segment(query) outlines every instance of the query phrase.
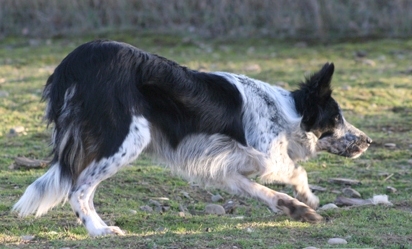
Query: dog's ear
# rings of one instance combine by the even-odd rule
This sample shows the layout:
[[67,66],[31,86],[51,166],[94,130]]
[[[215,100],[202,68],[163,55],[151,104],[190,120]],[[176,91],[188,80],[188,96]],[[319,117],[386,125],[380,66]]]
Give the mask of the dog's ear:
[[322,69],[313,75],[308,79],[307,78],[306,83],[305,83],[310,90],[310,92],[312,95],[311,97],[315,98],[319,101],[323,101],[331,96],[332,92],[331,86],[331,82],[334,71],[334,64],[332,63],[326,63],[322,68]]
[[300,85],[300,89],[299,89],[291,93],[295,101],[296,110],[302,115],[302,128],[307,131],[311,130],[316,123],[317,117],[322,114],[322,110],[327,102],[331,97],[332,92],[331,83],[332,78],[334,71],[334,63],[326,63],[321,70],[314,74],[310,77],[306,79],[306,81]]

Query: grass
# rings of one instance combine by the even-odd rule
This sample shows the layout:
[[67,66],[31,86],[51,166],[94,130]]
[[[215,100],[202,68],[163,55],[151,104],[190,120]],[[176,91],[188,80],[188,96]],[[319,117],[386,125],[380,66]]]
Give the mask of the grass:
[[[302,163],[308,171],[310,183],[328,188],[326,192],[317,193],[322,205],[333,202],[343,186],[330,183],[328,179],[332,177],[342,177],[360,180],[362,184],[354,187],[366,200],[377,194],[385,194],[387,185],[394,187],[398,190],[388,196],[393,206],[368,206],[336,209],[321,212],[326,221],[318,225],[296,222],[283,215],[271,213],[266,206],[254,200],[230,195],[218,190],[204,190],[171,175],[169,171],[157,166],[144,156],[132,165],[120,171],[117,175],[101,184],[95,198],[95,204],[103,219],[113,225],[119,226],[128,233],[126,237],[107,237],[96,239],[89,238],[83,226],[77,224],[69,205],[57,207],[40,219],[30,218],[20,219],[9,210],[31,182],[46,170],[13,170],[9,168],[16,156],[43,159],[48,157],[50,132],[42,121],[44,106],[40,101],[42,89],[48,76],[65,55],[82,43],[97,37],[77,37],[30,41],[10,38],[0,41],[0,92],[9,94],[0,100],[0,248],[257,248],[303,248],[307,246],[322,248],[339,248],[326,243],[330,237],[341,237],[349,241],[345,248],[412,248],[412,200],[411,196],[412,120],[412,40],[379,40],[366,42],[327,44],[306,44],[306,46],[276,42],[272,40],[206,41],[190,37],[160,36],[153,34],[127,35],[114,33],[99,36],[128,42],[145,50],[165,56],[191,68],[209,71],[228,71],[244,74],[291,89],[295,89],[303,77],[320,68],[325,61],[334,61],[336,68],[333,84],[335,97],[344,111],[347,119],[374,139],[373,145],[360,159],[352,160],[322,153],[315,159]],[[206,215],[203,211],[206,204],[211,202],[211,194],[221,193],[225,201],[232,200],[238,204],[234,213],[221,216]],[[162,213],[147,213],[140,210],[141,206],[150,205],[150,198],[167,197],[169,209]],[[9,130],[17,126],[24,126],[26,134],[11,137]],[[291,188],[279,185],[269,185],[275,189],[291,193]],[[366,58],[354,58],[357,50],[367,54]],[[185,217],[179,217],[180,205],[187,209]],[[391,149],[384,147],[385,143],[395,143],[396,147]],[[30,241],[23,241],[25,235],[36,236]]]

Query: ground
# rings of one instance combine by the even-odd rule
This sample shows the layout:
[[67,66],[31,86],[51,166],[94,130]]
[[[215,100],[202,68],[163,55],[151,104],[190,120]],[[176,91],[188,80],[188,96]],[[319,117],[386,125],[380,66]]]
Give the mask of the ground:
[[[15,248],[252,248],[303,248],[311,245],[320,248],[343,248],[327,244],[328,239],[338,237],[347,240],[346,248],[412,248],[412,170],[412,40],[349,41],[329,44],[310,44],[300,41],[247,40],[237,41],[206,41],[197,38],[154,34],[120,34],[112,33],[85,37],[68,37],[52,39],[21,39],[7,38],[0,41],[0,247]],[[358,207],[347,207],[319,212],[326,221],[318,225],[292,221],[285,215],[272,213],[266,206],[254,200],[230,195],[215,189],[201,189],[196,184],[183,181],[144,156],[101,185],[95,197],[95,205],[104,220],[113,225],[120,226],[126,233],[126,237],[89,238],[83,226],[78,224],[69,206],[57,207],[42,218],[29,217],[22,220],[9,210],[30,183],[43,173],[45,169],[11,169],[16,156],[22,156],[33,159],[48,159],[50,151],[49,143],[50,131],[43,121],[44,103],[40,102],[42,89],[48,76],[65,55],[82,43],[98,37],[125,41],[152,53],[156,53],[194,69],[209,71],[228,71],[247,75],[292,90],[307,76],[320,68],[326,62],[334,62],[336,69],[333,81],[334,97],[340,104],[348,121],[367,133],[374,141],[369,150],[358,159],[353,160],[322,153],[317,158],[301,164],[308,170],[309,183],[328,189],[317,193],[322,205],[333,202],[345,186],[329,182],[330,177],[341,177],[359,180],[362,184],[353,186],[365,200],[379,194],[387,194],[392,205],[373,205]],[[217,216],[205,214],[204,208],[215,194],[220,194],[224,199],[216,203],[222,205],[231,199],[237,205],[233,213]],[[277,190],[292,193],[288,186],[268,185]],[[141,206],[151,206],[155,211],[149,212],[141,210]],[[387,192],[387,186],[395,187],[397,192]],[[23,132],[19,132],[19,126],[25,127]],[[155,204],[161,203],[158,211]]]

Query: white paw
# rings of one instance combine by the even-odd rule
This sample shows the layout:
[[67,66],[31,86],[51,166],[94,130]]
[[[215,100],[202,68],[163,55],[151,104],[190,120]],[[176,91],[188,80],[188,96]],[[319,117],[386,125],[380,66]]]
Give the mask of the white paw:
[[124,236],[125,234],[119,227],[115,226],[108,226],[104,227],[93,229],[90,232],[89,230],[89,235],[93,237],[103,236],[110,235],[115,235]]

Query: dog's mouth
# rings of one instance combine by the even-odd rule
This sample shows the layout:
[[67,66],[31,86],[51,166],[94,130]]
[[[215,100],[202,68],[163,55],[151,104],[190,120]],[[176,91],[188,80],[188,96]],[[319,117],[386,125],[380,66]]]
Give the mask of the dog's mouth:
[[353,145],[346,149],[341,155],[352,159],[357,158],[360,156],[369,148],[370,144],[368,143],[366,144],[362,144],[361,146],[357,145]]
[[367,147],[361,148],[357,148],[356,150],[352,151],[348,157],[352,159],[358,158],[359,157],[368,149],[369,145],[365,146]]

